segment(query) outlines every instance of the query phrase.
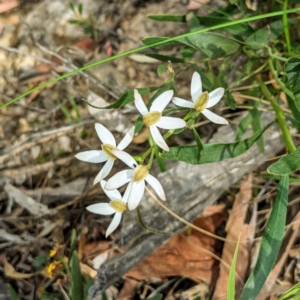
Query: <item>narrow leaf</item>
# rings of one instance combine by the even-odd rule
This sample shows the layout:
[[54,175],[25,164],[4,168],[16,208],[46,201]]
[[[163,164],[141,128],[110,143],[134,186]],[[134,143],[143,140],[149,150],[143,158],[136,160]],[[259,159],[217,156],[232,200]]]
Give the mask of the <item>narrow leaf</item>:
[[160,293],[155,294],[153,297],[150,298],[147,298],[147,300],[161,300],[163,297],[164,296]]
[[278,300],[287,300],[296,299],[294,300],[299,299],[295,297],[299,297],[300,300],[300,282],[298,283],[282,295]]
[[247,130],[249,126],[252,122],[252,115],[249,111],[246,116],[242,119],[238,126],[236,134],[235,140],[240,140],[244,134]]
[[191,164],[198,164],[211,163],[221,161],[238,156],[242,154],[248,150],[260,137],[264,132],[267,129],[274,123],[272,122],[262,129],[253,134],[252,136],[244,140],[226,144],[225,143],[211,144],[207,144],[203,145],[203,149],[201,153],[201,158],[199,162],[197,158],[198,152],[198,146],[183,146],[171,147],[169,152],[163,152],[161,155],[162,158],[171,160],[182,161]]
[[77,237],[76,231],[77,230],[73,229],[71,234],[70,245],[69,261],[71,261],[71,260],[73,253],[76,249]]
[[173,63],[184,63],[185,61],[184,59],[180,58],[173,57],[164,55],[156,54],[148,53],[150,54],[144,54],[147,56],[161,61],[166,62],[171,61]]
[[201,156],[201,152],[203,149],[203,144],[202,144],[200,136],[198,134],[197,130],[193,127],[192,126],[193,133],[196,141],[197,147],[197,159],[199,163],[200,161]]
[[298,111],[300,111],[300,59],[298,58],[290,58],[286,64],[285,65],[285,69],[287,76],[290,88],[296,99],[295,100],[295,105]]
[[256,299],[256,298],[272,269],[276,261],[277,257],[284,235],[284,231],[286,219],[287,204],[288,198],[289,177],[285,175],[281,177],[279,184],[276,200],[269,219],[264,232],[262,239],[257,261],[253,271],[247,281],[240,296],[240,300]]
[[227,296],[227,300],[235,300],[235,274],[236,264],[238,253],[239,247],[240,237],[239,237],[235,250],[231,265],[228,279]]
[[300,147],[298,147],[295,151],[282,157],[276,162],[268,167],[267,171],[271,174],[278,175],[287,175],[291,174],[296,171],[300,170]]
[[[258,130],[262,129],[262,126],[261,113],[258,109],[259,102],[255,102],[253,103],[254,107],[250,112],[252,116],[252,127],[254,132],[258,131]],[[256,142],[259,149],[262,154],[264,151],[264,140],[262,135]]]
[[12,286],[8,284],[7,287],[8,285],[8,290],[12,300],[20,300],[20,299],[15,291]]
[[77,253],[78,252],[74,251],[72,256],[71,273],[71,278],[72,282],[71,283],[71,299],[74,300],[80,300],[84,299],[84,293],[83,278],[81,274],[79,259],[78,258]]

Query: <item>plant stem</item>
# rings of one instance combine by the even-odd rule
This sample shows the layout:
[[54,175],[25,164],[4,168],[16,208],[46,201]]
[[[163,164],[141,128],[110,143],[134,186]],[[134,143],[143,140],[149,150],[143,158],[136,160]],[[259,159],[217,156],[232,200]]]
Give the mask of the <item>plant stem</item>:
[[290,153],[294,152],[296,149],[291,136],[287,125],[284,118],[282,111],[280,107],[272,95],[263,81],[260,75],[257,75],[257,80],[262,92],[270,103],[275,113],[277,120],[279,126],[282,132],[282,133],[286,147]]
[[285,0],[284,2],[283,11],[284,13],[282,17],[283,21],[283,25],[284,31],[287,47],[288,52],[290,55],[291,47],[290,36],[288,23],[288,19],[286,11],[288,6],[288,0]]
[[291,99],[295,100],[295,98],[292,92],[288,89],[287,88],[284,84],[278,77],[277,72],[275,69],[271,57],[268,61],[268,64],[271,72],[275,81],[280,87]]

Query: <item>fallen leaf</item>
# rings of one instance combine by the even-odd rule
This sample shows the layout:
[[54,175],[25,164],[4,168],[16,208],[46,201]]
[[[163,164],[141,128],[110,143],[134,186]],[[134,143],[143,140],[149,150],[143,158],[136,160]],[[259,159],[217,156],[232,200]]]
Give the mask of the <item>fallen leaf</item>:
[[255,226],[244,224],[245,217],[248,209],[248,205],[252,195],[252,174],[249,174],[248,179],[240,184],[240,191],[237,195],[230,215],[227,222],[226,227],[227,235],[222,254],[222,260],[228,265],[222,264],[220,266],[220,271],[213,296],[213,299],[220,299],[226,296],[229,272],[228,266],[230,266],[232,262],[232,258],[236,247],[236,243],[231,241],[237,241],[240,235],[240,243],[238,255],[236,263],[236,271],[240,278],[240,280],[236,282],[236,291],[239,291],[242,286],[243,282],[239,281],[245,279],[248,268],[249,257],[255,228]]
[[206,4],[210,2],[210,0],[198,0],[196,1],[190,0],[189,4],[186,7],[187,10],[196,10],[202,7],[203,4]]
[[143,129],[141,133],[136,136],[134,136],[132,142],[136,144],[140,144],[143,143],[148,140],[149,136],[149,128],[147,127]]
[[[169,240],[169,242],[158,249],[133,269],[126,274],[126,277],[138,280],[147,280],[154,277],[163,278],[169,276],[178,276],[178,275],[190,278],[197,282],[203,281],[210,284],[217,273],[216,260],[210,254],[211,252],[215,254],[218,243],[215,239],[193,229],[191,229],[175,236]],[[201,217],[194,221],[193,224],[209,232],[214,233],[217,227],[223,222],[224,216],[224,210],[207,217]]]
[[4,273],[6,277],[14,279],[26,279],[30,278],[35,275],[37,274],[35,273],[31,273],[29,274],[17,272],[13,266],[7,261],[5,257],[3,257],[4,269]]

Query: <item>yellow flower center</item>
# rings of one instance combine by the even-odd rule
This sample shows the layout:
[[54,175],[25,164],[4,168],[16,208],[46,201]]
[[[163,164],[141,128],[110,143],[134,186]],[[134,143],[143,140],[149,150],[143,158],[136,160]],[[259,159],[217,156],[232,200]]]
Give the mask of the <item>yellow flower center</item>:
[[112,150],[118,149],[117,148],[111,145],[107,144],[103,144],[102,146],[101,144],[102,149],[105,153],[106,155],[115,160],[118,158],[112,154],[111,151]]
[[126,203],[120,200],[112,200],[111,202],[110,200],[110,205],[111,205],[113,209],[120,213],[123,213],[126,209]]
[[194,109],[198,112],[199,112],[203,111],[206,107],[209,99],[209,95],[208,92],[205,92],[203,93],[199,96],[195,102],[194,107]]
[[154,112],[150,112],[145,115],[144,114],[143,121],[144,125],[148,127],[153,125],[157,123],[160,119],[161,117],[161,113],[157,111],[152,111]]
[[148,176],[149,172],[146,165],[141,165],[139,166],[135,169],[135,170],[133,174],[133,180],[136,182],[142,181],[143,180]]

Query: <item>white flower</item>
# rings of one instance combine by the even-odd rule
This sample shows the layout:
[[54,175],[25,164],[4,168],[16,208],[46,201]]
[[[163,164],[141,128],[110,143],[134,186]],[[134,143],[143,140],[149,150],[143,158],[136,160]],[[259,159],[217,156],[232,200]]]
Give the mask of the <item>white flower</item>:
[[165,91],[154,100],[150,108],[150,112],[149,112],[138,91],[134,90],[135,105],[138,110],[143,116],[143,124],[150,128],[151,134],[156,144],[165,151],[169,151],[169,148],[162,136],[157,127],[164,129],[177,129],[182,128],[186,126],[186,122],[180,118],[176,118],[172,117],[162,116],[162,112],[172,99],[173,94],[172,90]]
[[144,193],[145,187],[145,181],[153,188],[161,200],[166,200],[165,194],[162,186],[156,178],[150,175],[146,165],[137,165],[136,161],[128,154],[126,152],[117,150],[112,150],[112,153],[130,167],[132,169],[121,171],[109,179],[106,184],[105,189],[109,190],[113,190],[118,188],[124,185],[129,182],[129,183],[124,194],[128,195],[128,206],[129,210],[133,210],[138,206],[141,199]]
[[122,214],[126,209],[126,205],[128,194],[129,193],[125,193],[122,199],[122,197],[118,190],[109,190],[109,191],[104,188],[106,183],[107,182],[103,180],[102,179],[100,183],[103,189],[103,190],[110,200],[111,200],[110,203],[100,203],[91,205],[86,208],[90,212],[102,215],[110,215],[115,214],[106,232],[106,237],[112,233],[118,226],[121,222]]
[[175,105],[183,107],[192,108],[199,112],[203,114],[211,121],[218,124],[228,124],[227,120],[219,116],[207,109],[213,106],[218,103],[224,94],[224,88],[218,88],[211,92],[210,93],[206,92],[202,92],[202,84],[200,75],[196,72],[193,73],[191,84],[191,92],[192,102],[176,97],[172,100]]
[[116,149],[123,150],[129,145],[132,140],[134,133],[134,126],[129,130],[119,144],[116,147],[116,141],[114,137],[110,131],[104,126],[102,124],[96,123],[95,125],[95,129],[97,133],[99,138],[103,144],[101,146],[103,150],[93,150],[81,152],[75,155],[76,158],[82,161],[93,163],[99,163],[106,162],[105,164],[94,180],[94,184],[98,183],[107,176],[110,172],[113,166],[114,162],[116,158],[111,152],[112,149]]

